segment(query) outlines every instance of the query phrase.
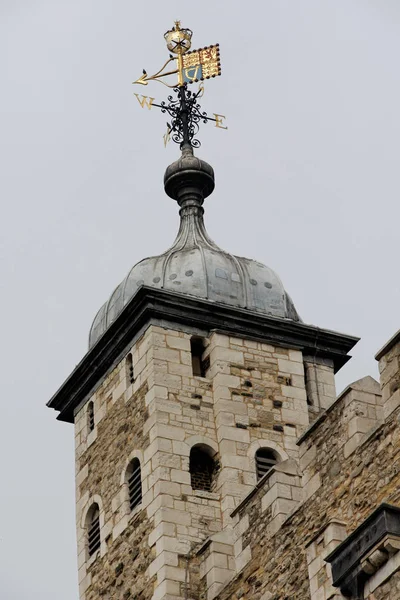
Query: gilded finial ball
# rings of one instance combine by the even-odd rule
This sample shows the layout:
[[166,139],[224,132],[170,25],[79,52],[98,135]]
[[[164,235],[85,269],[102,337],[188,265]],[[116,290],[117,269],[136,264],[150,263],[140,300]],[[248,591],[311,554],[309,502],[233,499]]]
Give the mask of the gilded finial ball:
[[167,31],[164,35],[169,51],[175,54],[184,54],[190,49],[191,45],[191,40],[193,33],[190,29],[180,27],[180,21],[176,21],[175,25],[172,29]]

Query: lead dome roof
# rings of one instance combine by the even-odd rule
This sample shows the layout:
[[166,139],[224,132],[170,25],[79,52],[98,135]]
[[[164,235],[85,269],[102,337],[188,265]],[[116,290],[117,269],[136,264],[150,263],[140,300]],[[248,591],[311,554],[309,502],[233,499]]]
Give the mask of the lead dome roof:
[[99,310],[93,322],[89,336],[89,349],[93,346],[143,285],[178,292],[182,294],[236,307],[258,312],[277,317],[300,321],[296,310],[280,279],[272,269],[257,261],[229,254],[217,246],[208,235],[203,220],[203,200],[214,190],[214,173],[212,167],[200,159],[193,156],[192,150],[184,149],[181,158],[167,168],[164,179],[166,193],[180,204],[180,227],[174,243],[167,251],[160,255],[143,259],[133,267],[125,278],[114,291],[109,299]]

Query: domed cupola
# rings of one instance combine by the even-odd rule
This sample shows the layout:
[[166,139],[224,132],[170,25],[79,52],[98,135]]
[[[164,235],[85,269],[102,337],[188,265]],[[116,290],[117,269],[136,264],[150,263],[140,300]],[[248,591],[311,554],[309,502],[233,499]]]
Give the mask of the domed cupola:
[[300,321],[296,310],[280,279],[273,270],[257,261],[232,255],[219,248],[209,237],[205,228],[203,217],[204,212],[203,205],[204,199],[210,195],[214,188],[214,171],[208,163],[194,156],[192,148],[188,146],[183,148],[181,158],[167,168],[164,178],[164,184],[167,195],[176,200],[180,207],[180,227],[175,241],[171,248],[160,255],[144,259],[135,265],[96,315],[91,328],[89,338],[89,348],[93,346],[129,302],[142,285],[178,292],[184,295],[202,298],[214,303],[225,304],[277,317]]

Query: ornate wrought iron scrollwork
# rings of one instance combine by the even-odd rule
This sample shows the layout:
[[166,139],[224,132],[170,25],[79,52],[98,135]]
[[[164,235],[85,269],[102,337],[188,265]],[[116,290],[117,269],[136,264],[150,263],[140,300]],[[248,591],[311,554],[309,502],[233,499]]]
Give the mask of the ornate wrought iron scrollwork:
[[177,95],[176,99],[173,95],[168,96],[167,101],[163,101],[160,105],[154,104],[152,106],[158,106],[163,113],[167,113],[172,118],[167,124],[168,128],[168,132],[174,142],[180,145],[181,149],[185,144],[189,144],[195,148],[199,148],[201,144],[199,140],[195,137],[199,131],[199,126],[200,122],[206,123],[209,121],[215,121],[215,119],[208,116],[206,112],[202,111],[198,99],[202,93],[202,89],[195,93],[187,89],[187,84],[178,88],[174,88],[174,91]]

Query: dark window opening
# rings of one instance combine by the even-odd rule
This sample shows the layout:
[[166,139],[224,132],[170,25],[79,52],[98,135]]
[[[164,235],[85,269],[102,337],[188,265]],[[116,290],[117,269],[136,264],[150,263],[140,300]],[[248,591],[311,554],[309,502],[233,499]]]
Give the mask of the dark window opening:
[[94,504],[91,508],[88,514],[88,528],[87,532],[88,536],[88,552],[89,556],[92,556],[100,546],[100,513],[98,505]]
[[277,464],[278,460],[275,452],[266,448],[262,448],[257,451],[255,457],[257,477],[257,480],[261,479],[273,466]]
[[309,370],[311,367],[308,363],[304,362],[304,376],[306,395],[307,401],[307,405],[312,407],[314,403],[313,403],[310,392],[310,383]]
[[88,405],[87,414],[87,419],[89,433],[93,431],[95,426],[94,417],[94,404],[91,400]]
[[131,511],[142,502],[142,497],[141,469],[139,460],[135,457],[130,464],[127,470],[127,480],[129,500],[130,509]]
[[215,464],[213,458],[204,450],[198,447],[194,447],[191,451],[190,456],[190,463],[191,485],[194,490],[212,491],[215,468]]
[[209,366],[209,359],[202,360],[202,358],[205,348],[204,339],[195,337],[191,338],[191,347],[192,365],[193,375],[195,376],[206,377],[206,371]]
[[132,384],[135,382],[134,371],[133,362],[133,358],[131,353],[130,352],[127,356],[126,361],[126,373],[128,384]]

